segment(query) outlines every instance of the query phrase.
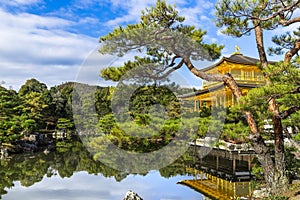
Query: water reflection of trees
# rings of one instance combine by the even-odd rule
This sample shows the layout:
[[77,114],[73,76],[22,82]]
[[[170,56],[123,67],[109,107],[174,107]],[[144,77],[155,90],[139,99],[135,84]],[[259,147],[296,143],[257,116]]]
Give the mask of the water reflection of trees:
[[101,173],[104,177],[115,177],[117,181],[120,181],[120,172],[113,169],[107,167],[99,162],[93,160],[88,152],[80,142],[73,142],[72,145],[67,145],[66,147],[62,147],[58,148],[56,152],[53,152],[46,155],[44,153],[12,155],[12,157],[6,160],[1,160],[0,165],[0,197],[8,192],[5,190],[14,186],[14,181],[20,181],[21,185],[27,187],[31,186],[35,183],[40,182],[44,176],[51,177],[55,175],[58,175],[63,178],[67,177],[71,177],[75,172],[84,171],[88,172],[90,174],[97,174]]
[[[21,185],[24,186],[29,187],[36,183],[41,181],[45,177],[60,176],[61,178],[70,177],[76,172],[85,171],[90,174],[94,174],[96,175],[100,174],[106,177],[114,177],[118,182],[126,178],[129,174],[124,172],[115,170],[97,161],[93,160],[91,155],[85,148],[81,142],[78,141],[67,144],[62,144],[57,149],[57,151],[46,154],[42,152],[33,154],[24,154],[12,155],[8,160],[0,160],[0,197],[7,193],[7,189],[14,187],[14,181],[20,181]],[[187,158],[183,157],[169,166],[161,169],[160,173],[163,177],[167,177],[175,176],[179,174],[185,174],[184,163]],[[140,174],[141,175],[145,175],[148,173]]]

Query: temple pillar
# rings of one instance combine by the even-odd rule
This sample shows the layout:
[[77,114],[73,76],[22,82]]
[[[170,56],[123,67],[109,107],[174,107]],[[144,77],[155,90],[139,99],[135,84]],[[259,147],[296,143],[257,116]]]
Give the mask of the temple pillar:
[[233,169],[232,170],[234,171],[232,171],[234,175],[236,171],[236,159],[234,155],[232,161]]
[[216,160],[216,168],[218,171],[219,167],[219,155],[217,153]]
[[248,170],[251,171],[252,170],[251,167],[251,163],[252,159],[250,158],[253,156],[249,155],[248,158]]

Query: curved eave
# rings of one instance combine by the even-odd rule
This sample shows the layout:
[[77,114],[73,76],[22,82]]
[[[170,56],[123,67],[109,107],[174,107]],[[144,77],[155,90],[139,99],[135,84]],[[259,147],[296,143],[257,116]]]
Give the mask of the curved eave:
[[[201,90],[199,90],[195,92],[182,95],[178,96],[178,98],[185,99],[197,96],[203,94],[217,90],[222,88],[226,86],[225,85],[224,83],[220,83],[219,85],[209,88]],[[249,84],[237,83],[238,87],[245,88],[256,88],[260,86],[261,85],[253,84]]]
[[205,93],[213,91],[221,88],[224,87],[224,83],[219,83],[221,84],[210,88],[209,88],[201,90],[197,90],[196,92],[186,94],[178,96],[180,98],[185,99],[183,98],[188,98],[203,94],[205,94]]

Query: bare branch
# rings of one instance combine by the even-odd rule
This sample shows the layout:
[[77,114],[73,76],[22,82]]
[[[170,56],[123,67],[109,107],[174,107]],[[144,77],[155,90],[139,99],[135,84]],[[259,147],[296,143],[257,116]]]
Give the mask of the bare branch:
[[296,94],[300,93],[300,86],[298,86],[295,90],[290,93],[292,94]]
[[176,64],[175,61],[178,57],[179,58],[181,57],[177,55],[173,57],[170,64],[169,63],[169,67],[172,67]]
[[300,110],[300,106],[294,106],[296,107],[292,107],[282,113],[281,112],[281,116],[280,114],[281,119],[285,119],[292,114]]
[[297,54],[300,49],[300,39],[298,39],[295,43],[294,47],[291,49],[285,54],[284,63],[286,65],[289,63],[293,56]]
[[164,79],[165,78],[171,74],[173,72],[177,70],[183,66],[184,62],[184,60],[182,59],[179,64],[168,71],[163,75],[158,78],[159,79],[155,78],[158,80]]
[[280,20],[279,23],[283,26],[288,26],[294,23],[300,22],[300,15],[299,17],[295,17],[295,18],[289,20],[285,20],[282,16],[280,16]]
[[286,7],[285,2],[281,0],[282,1],[280,1],[283,7]]

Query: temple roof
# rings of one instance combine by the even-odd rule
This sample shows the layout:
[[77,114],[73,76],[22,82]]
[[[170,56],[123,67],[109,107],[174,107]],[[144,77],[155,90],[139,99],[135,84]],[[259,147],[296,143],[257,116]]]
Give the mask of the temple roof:
[[[236,53],[234,54],[233,54],[229,57],[222,57],[222,59],[216,63],[212,65],[205,68],[201,69],[201,71],[207,71],[211,69],[212,69],[220,64],[225,61],[238,64],[251,65],[256,65],[261,61],[258,59],[246,56],[240,53]],[[275,62],[271,62],[269,63],[273,63]]]

